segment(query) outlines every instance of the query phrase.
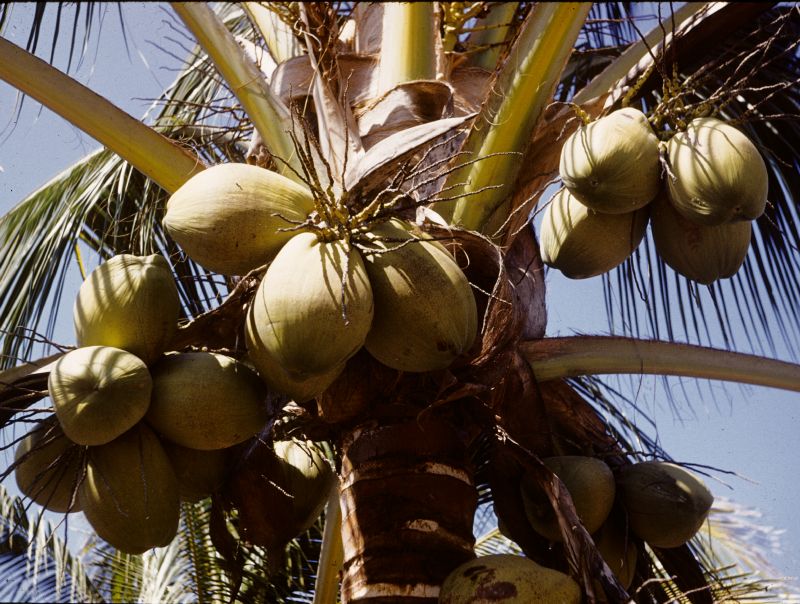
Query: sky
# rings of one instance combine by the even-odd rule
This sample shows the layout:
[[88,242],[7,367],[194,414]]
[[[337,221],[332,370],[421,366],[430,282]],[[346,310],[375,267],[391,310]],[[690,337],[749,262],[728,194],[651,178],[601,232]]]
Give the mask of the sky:
[[[800,395],[771,389],[704,382],[697,388],[692,380],[612,377],[607,381],[635,397],[636,404],[656,421],[658,442],[677,460],[737,472],[737,476],[718,473],[719,480],[705,479],[717,498],[725,497],[761,511],[760,523],[785,530],[782,538],[783,554],[771,553],[768,558],[784,576],[800,576],[800,523],[795,512],[799,494],[800,457],[797,447],[797,434],[800,427]],[[94,36],[78,69],[73,68],[71,75],[135,116],[142,117],[150,103],[172,80],[178,59],[185,56],[169,9],[155,3],[124,3],[127,49],[122,36],[116,7],[105,6],[100,37]],[[18,100],[12,87],[0,81],[0,213],[5,213],[25,196],[100,145],[34,101],[27,99],[18,117],[15,110]],[[546,280],[548,303],[548,335],[608,334],[601,278],[572,282],[552,270]],[[69,279],[54,340],[64,344],[74,344],[71,322],[71,304],[81,280]],[[32,14],[32,3],[16,6],[5,36],[17,44],[24,44]],[[69,36],[62,33],[54,64],[64,69]],[[43,31],[39,56],[49,56],[52,25]],[[792,360],[785,349],[777,349],[779,359]],[[636,411],[631,407],[628,414],[635,420]],[[671,402],[665,394],[668,389],[673,395]]]

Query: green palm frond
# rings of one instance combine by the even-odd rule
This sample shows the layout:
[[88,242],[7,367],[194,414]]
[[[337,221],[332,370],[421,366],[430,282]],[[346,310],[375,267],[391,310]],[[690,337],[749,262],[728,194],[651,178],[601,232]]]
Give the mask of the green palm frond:
[[87,566],[70,551],[62,535],[66,530],[67,521],[55,528],[42,514],[35,515],[26,502],[9,494],[4,487],[0,486],[0,574],[3,578],[0,588],[0,600],[11,602],[68,602],[72,601],[103,602],[104,598],[94,586]]

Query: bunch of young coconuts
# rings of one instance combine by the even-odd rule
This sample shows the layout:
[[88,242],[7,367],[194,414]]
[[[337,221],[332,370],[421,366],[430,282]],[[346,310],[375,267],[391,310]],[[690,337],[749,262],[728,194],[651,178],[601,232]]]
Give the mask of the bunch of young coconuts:
[[744,261],[751,240],[751,222],[763,213],[767,200],[768,178],[765,164],[754,144],[739,130],[719,119],[708,117],[693,118],[684,130],[675,132],[667,141],[659,141],[645,115],[635,108],[626,107],[582,126],[570,136],[562,147],[559,170],[564,186],[553,198],[547,207],[541,226],[541,254],[544,262],[571,278],[587,278],[607,272],[625,260],[642,241],[649,218],[656,249],[665,262],[683,276],[703,285],[734,275]]
[[[444,368],[472,346],[477,335],[477,306],[468,280],[449,251],[411,223],[397,218],[360,221],[342,217],[332,229],[310,190],[272,171],[245,164],[222,164],[194,176],[170,198],[163,224],[189,257],[210,270],[233,276],[267,269],[246,312],[245,335],[247,357],[239,360],[215,352],[170,352],[179,314],[178,295],[168,263],[160,256],[117,255],[99,266],[82,284],[73,310],[78,347],[61,357],[53,366],[48,384],[56,415],[40,423],[19,445],[15,475],[23,493],[59,513],[82,510],[100,537],[124,552],[137,553],[169,543],[177,531],[180,499],[196,502],[225,481],[231,453],[258,434],[267,421],[264,403],[267,389],[303,402],[325,391],[361,347],[383,364],[400,371],[425,372]],[[573,277],[608,271],[610,248],[633,249],[647,221],[641,210],[660,189],[658,144],[644,117],[627,108],[581,129],[565,146],[561,171],[567,187],[549,207],[542,238],[543,258]],[[660,462],[633,463],[615,477],[603,461],[587,457],[558,457],[544,461],[568,487],[580,517],[623,585],[632,581],[637,550],[609,517],[615,499],[623,503],[631,532],[654,547],[675,547],[691,539],[705,519],[713,499],[701,480],[680,467]],[[698,193],[705,185],[700,149],[742,136],[716,121],[700,120],[670,142],[671,169],[679,177],[653,218],[666,229],[684,219],[676,212],[695,212],[711,225],[733,218],[753,218],[764,208],[740,194],[738,205],[723,212],[716,201]],[[300,533],[317,517],[330,489],[331,469],[313,444],[287,441],[273,445],[279,461],[269,478],[295,503],[289,518],[274,517]],[[491,577],[520,576],[532,591],[526,602],[579,602],[580,589],[568,576],[519,557],[485,557],[469,564],[500,569]],[[548,502],[529,484],[520,485],[531,526],[549,540],[560,541],[561,535]],[[484,576],[471,567],[456,569],[442,589],[442,602],[459,602]],[[647,158],[649,169],[630,168],[635,177],[619,173],[620,148]],[[746,225],[738,222],[696,227],[704,233]],[[716,277],[731,269],[722,259]],[[603,209],[587,209],[587,200]]]

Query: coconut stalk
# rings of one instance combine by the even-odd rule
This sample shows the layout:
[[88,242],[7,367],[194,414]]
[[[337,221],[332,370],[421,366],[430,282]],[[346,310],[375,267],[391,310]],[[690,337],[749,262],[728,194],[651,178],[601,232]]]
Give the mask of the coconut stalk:
[[258,30],[269,50],[271,57],[279,64],[306,52],[294,35],[291,29],[275,12],[259,2],[243,2],[242,7]]
[[800,392],[800,365],[752,355],[693,345],[651,340],[609,336],[576,336],[571,337],[548,338],[522,343],[521,348],[538,381],[586,375],[611,374],[653,374],[723,380]]
[[402,83],[417,80],[431,80],[436,78],[436,49],[434,23],[433,2],[398,2],[383,4],[382,50],[378,69],[379,79],[378,89],[382,94]]
[[303,173],[289,133],[292,127],[289,111],[272,93],[264,75],[258,67],[248,56],[212,9],[204,3],[175,3],[172,6],[210,58],[241,104],[271,154],[282,159],[289,166],[277,161],[276,171],[298,182],[300,177],[294,172]]
[[168,192],[173,192],[191,177],[205,168],[201,160],[189,150],[177,144],[120,109],[104,98],[25,50],[0,37],[0,78],[50,109],[82,130],[113,151]]
[[[522,27],[520,35],[496,78],[493,88],[497,93],[490,96],[475,127],[470,132],[462,148],[474,158],[483,158],[449,174],[444,187],[454,186],[452,195],[461,195],[456,201],[438,205],[437,210],[454,224],[473,230],[484,232],[487,221],[498,208],[510,199],[521,166],[520,154],[524,152],[546,106],[551,100],[581,27],[590,9],[591,3],[539,3],[534,6]],[[502,183],[500,188],[488,188],[475,196],[474,192]]]
[[315,584],[313,604],[336,604],[337,600],[339,584],[339,573],[342,567],[343,560],[342,537],[342,517],[339,499],[339,484],[337,479],[333,484],[326,508],[324,529],[322,543]]
[[488,15],[484,18],[478,20],[478,24],[473,28],[467,40],[467,46],[485,47],[475,53],[468,59],[468,64],[491,71],[496,68],[502,49],[502,44],[506,39],[511,22],[520,2],[503,2],[493,4]]

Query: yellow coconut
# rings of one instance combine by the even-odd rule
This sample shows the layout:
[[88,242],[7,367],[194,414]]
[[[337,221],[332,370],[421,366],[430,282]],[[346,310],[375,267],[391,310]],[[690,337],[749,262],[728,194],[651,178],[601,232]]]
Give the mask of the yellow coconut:
[[176,534],[179,518],[179,500],[177,480],[168,458],[155,434],[142,422],[110,443],[89,449],[86,477],[79,490],[79,498],[86,517],[99,536],[117,549],[130,554],[139,554],[154,547],[167,546]]
[[439,604],[475,604],[487,602],[494,604],[581,604],[581,590],[577,583],[569,576],[561,572],[544,567],[525,557],[511,554],[495,554],[474,559],[456,568],[445,580],[440,591]]
[[271,260],[295,232],[283,230],[305,220],[313,208],[313,199],[309,190],[279,174],[253,165],[234,163],[216,165],[201,172],[190,179],[170,197],[163,223],[169,234],[184,250],[189,257],[210,270],[220,273],[242,275]]
[[192,502],[198,501],[210,495],[221,486],[227,476],[229,449],[201,450],[187,448],[164,439],[161,443],[171,463],[176,476],[180,496],[182,500]]
[[279,482],[292,497],[294,523],[298,532],[308,529],[319,516],[328,499],[334,478],[330,465],[318,447],[311,441],[278,441],[274,443],[274,451],[283,462],[283,480]]
[[656,249],[664,261],[677,272],[688,278],[703,284],[709,284],[717,280],[733,276],[739,269],[744,261],[750,245],[752,226],[750,221],[740,221],[714,226],[703,226],[686,219],[673,208],[665,195],[660,195],[652,205],[651,218],[651,225]]
[[304,382],[311,378],[332,372],[360,349],[364,342],[373,317],[373,295],[361,255],[354,249],[348,249],[344,241],[321,242],[313,233],[300,233],[291,239],[275,257],[260,285],[253,301],[248,327],[248,349],[252,358],[273,359],[285,371],[288,381]]
[[607,272],[627,259],[642,240],[648,220],[648,208],[624,214],[604,214],[591,210],[581,203],[565,188],[556,193],[547,206],[542,220],[540,232],[540,249],[542,260],[548,265],[558,269],[566,276],[573,279],[589,278]]
[[73,441],[82,445],[102,445],[118,437],[136,424],[145,414],[150,404],[152,381],[148,368],[141,359],[133,354],[117,348],[106,346],[88,346],[71,351],[63,356],[55,364],[48,379],[48,390],[64,433]]
[[15,456],[15,477],[19,490],[25,495],[48,510],[59,513],[80,511],[79,500],[74,495],[82,476],[82,448],[68,439],[64,434],[54,417],[37,424],[31,431],[18,445]]
[[189,448],[204,450],[223,449],[244,441],[260,431],[268,419],[265,403],[265,388],[255,372],[242,363],[227,356],[206,351],[167,355],[152,368],[153,385],[152,400],[146,416],[147,422],[166,439]]
[[458,356],[470,349],[477,335],[477,311],[475,299],[468,280],[454,259],[443,246],[420,233],[414,233],[410,224],[394,219],[370,230],[366,244],[372,251],[365,254],[366,266],[374,293],[376,310],[374,320],[365,345],[368,352],[380,362],[394,369],[413,372],[422,372],[446,368]]
[[80,287],[73,311],[78,346],[104,345],[119,348],[135,354],[148,364],[154,361],[166,348],[175,331],[180,309],[177,289],[169,265],[163,257],[156,254],[144,257],[122,254],[110,258],[91,273]]
[[672,174],[667,177],[670,198],[673,205],[686,218],[701,225],[712,226],[735,221],[752,220],[760,216],[765,209],[768,191],[768,175],[765,163],[754,144],[741,131],[716,118],[698,118],[690,122],[686,131],[676,134],[668,143],[667,149]]
[[245,326],[246,346],[248,350],[248,357],[270,390],[282,393],[299,403],[305,402],[320,394],[332,384],[343,370],[344,364],[339,365],[324,373],[294,380],[274,358],[269,350],[264,346],[259,344],[259,339],[257,325],[266,319],[258,312],[259,319],[256,318],[255,306],[251,306],[248,313]]
[[[606,520],[613,505],[615,494],[615,484],[613,475],[610,469],[603,461],[596,458],[581,456],[562,456],[543,459],[544,464],[559,477],[569,492],[579,517],[586,530],[591,533],[599,529]],[[538,487],[523,481],[522,486],[523,501],[528,521],[537,532],[551,541],[562,542],[562,537],[557,518],[548,498]]]
[[610,214],[629,213],[642,207],[652,200],[658,192],[660,179],[659,143],[644,114],[635,108],[628,107],[616,111],[587,125],[582,126],[570,136],[562,147],[559,170],[564,184],[576,199],[593,210]]
[[667,548],[677,547],[685,543],[695,535],[705,520],[713,502],[713,496],[700,478],[683,468],[671,463],[654,461],[638,463],[625,467],[617,476],[617,486],[626,511],[629,525],[634,533],[654,547]]

